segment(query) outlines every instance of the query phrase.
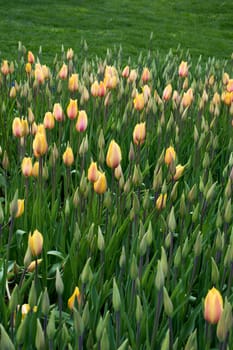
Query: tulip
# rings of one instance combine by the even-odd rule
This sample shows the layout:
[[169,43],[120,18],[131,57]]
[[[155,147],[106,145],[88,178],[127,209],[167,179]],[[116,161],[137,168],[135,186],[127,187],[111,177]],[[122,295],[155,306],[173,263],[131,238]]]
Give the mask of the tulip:
[[28,120],[30,124],[32,124],[35,118],[31,108],[29,106],[28,111]]
[[166,149],[165,156],[164,160],[167,165],[170,165],[172,162],[173,161],[176,159],[176,153],[173,147],[171,145],[170,147]]
[[28,57],[27,55],[28,61],[28,63],[32,64],[36,61],[35,60],[33,53],[30,51],[28,51]]
[[68,118],[72,120],[76,118],[78,112],[78,108],[77,99],[73,100],[74,99],[70,99],[69,106],[68,104],[67,110],[67,114]]
[[142,88],[144,100],[145,104],[146,103],[148,102],[149,98],[151,95],[151,91],[149,86],[148,85],[144,85]]
[[43,237],[41,233],[36,229],[36,231],[35,229],[32,235],[30,232],[28,240],[28,245],[30,249],[32,256],[36,257],[41,254],[43,246]]
[[6,76],[7,75],[10,73],[8,61],[6,60],[4,60],[2,64],[1,69],[2,74]]
[[32,70],[31,63],[27,62],[29,63],[26,63],[25,68],[26,73],[29,74],[30,74]]
[[123,176],[122,167],[121,169],[121,164],[120,164],[115,168],[114,173],[114,175],[117,180],[118,180]]
[[146,123],[144,122],[136,124],[136,125],[133,132],[133,140],[136,145],[140,145],[144,143],[146,135]]
[[137,73],[136,69],[132,69],[130,72],[129,76],[128,81],[131,83],[135,82],[137,78]]
[[78,90],[78,74],[72,74],[70,78],[69,77],[68,87],[69,91],[74,92]]
[[36,64],[35,69],[35,81],[39,84],[43,84],[45,79],[43,69],[42,71],[42,66],[40,64]]
[[191,105],[191,104],[193,100],[193,93],[191,88],[185,93],[184,93],[182,98],[181,103],[183,106],[185,108]]
[[163,100],[167,101],[171,98],[172,92],[172,85],[170,84],[168,84],[165,88],[163,92],[163,97],[162,95]]
[[94,191],[99,194],[104,194],[102,193],[106,192],[107,188],[107,182],[106,178],[105,173],[103,173],[99,172],[98,178],[97,181],[94,182]]
[[32,261],[27,268],[28,273],[29,272],[33,272],[35,269],[37,264],[37,267],[42,261],[42,259],[37,259],[37,263],[36,261]]
[[68,306],[70,310],[74,310],[73,309],[75,305],[75,301],[77,301],[80,306],[81,300],[81,296],[79,288],[76,286],[73,293],[69,299],[68,300]]
[[53,114],[56,121],[61,122],[63,119],[63,111],[60,103],[55,103],[53,107]]
[[106,88],[104,82],[101,81],[99,84],[98,89],[98,96],[101,97],[105,96],[106,92]]
[[64,153],[63,154],[63,161],[65,165],[69,167],[73,164],[74,160],[74,157],[72,149],[70,146],[67,146],[67,147]]
[[183,61],[182,61],[179,67],[178,73],[180,77],[187,77],[188,75],[188,67],[187,62]]
[[221,101],[220,95],[216,92],[215,92],[213,97],[213,101],[212,99],[214,105],[219,105]]
[[145,66],[142,73],[142,77],[141,78],[143,83],[145,83],[149,81],[150,79],[150,72],[148,68],[146,67]]
[[49,79],[50,75],[50,70],[46,65],[42,65],[41,69],[42,67],[43,76],[44,74],[44,79]]
[[93,182],[93,183],[97,181],[99,174],[97,167],[97,163],[96,162],[92,162],[89,167],[88,170],[88,176],[87,176],[89,181]]
[[221,97],[222,101],[227,105],[230,106],[233,99],[233,93],[231,92],[232,93],[228,92],[223,92],[222,96]]
[[[23,319],[24,319],[26,315],[27,315],[30,310],[31,309],[29,304],[23,304],[21,307],[22,320]],[[37,306],[34,306],[33,308],[33,312],[36,312],[37,310]]]
[[124,78],[128,78],[129,74],[129,66],[127,66],[129,65],[125,66],[122,72],[122,77]]
[[77,121],[76,126],[76,130],[79,132],[84,132],[86,130],[88,122],[87,115],[85,111],[84,110],[80,110],[79,112]]
[[22,161],[21,168],[22,172],[25,177],[28,177],[32,175],[32,161],[31,157],[24,157]]
[[12,86],[10,90],[10,95],[9,93],[10,98],[15,98],[16,96],[16,90],[15,86]]
[[183,174],[185,167],[180,164],[179,163],[176,167],[175,172],[175,174],[173,178],[175,181],[179,180],[180,178]]
[[229,81],[229,77],[228,73],[224,72],[222,79],[224,85],[227,85]]
[[12,132],[15,137],[22,137],[23,135],[23,129],[21,121],[19,117],[15,117],[17,118],[14,118],[12,125]]
[[156,201],[156,208],[159,210],[164,209],[166,206],[167,195],[166,193],[164,194],[160,194]]
[[45,128],[48,129],[53,129],[54,127],[54,125],[55,123],[53,114],[50,112],[46,112],[45,114],[43,123]]
[[59,74],[59,78],[65,80],[67,78],[68,72],[68,68],[66,64],[64,62],[63,65],[60,70],[58,76]]
[[42,156],[47,152],[48,146],[45,133],[41,132],[38,132],[38,129],[37,132],[33,141],[33,149],[35,157],[37,157],[37,158]]
[[205,298],[204,305],[204,317],[206,321],[212,324],[217,324],[221,316],[223,309],[223,301],[222,297],[220,293],[217,289],[213,287],[212,289],[208,291],[208,293]]
[[73,56],[74,56],[74,52],[72,48],[69,48],[67,51],[67,60],[72,60]]
[[36,161],[33,166],[32,169],[32,176],[34,177],[38,177],[39,175],[39,163],[40,162]]
[[227,91],[229,92],[233,92],[233,79],[229,79],[228,83],[227,84]]
[[99,88],[99,84],[97,80],[96,80],[92,83],[91,88],[91,92],[92,96],[96,97],[98,96]]
[[24,137],[28,135],[29,134],[29,130],[28,121],[26,119],[22,119],[21,121],[22,131],[22,137]]
[[138,93],[134,99],[134,108],[139,111],[140,111],[144,108],[145,100],[144,102],[144,97],[143,93],[140,93],[139,95]]
[[110,89],[114,89],[118,83],[118,74],[116,68],[113,66],[107,66],[105,70],[104,83],[105,87]]
[[18,199],[17,206],[18,206],[17,213],[16,212],[15,218],[17,218],[23,215],[24,211],[24,199]]
[[116,140],[112,140],[110,143],[107,153],[106,160],[107,166],[113,169],[117,168],[120,163],[122,159],[121,151],[120,146],[114,141]]

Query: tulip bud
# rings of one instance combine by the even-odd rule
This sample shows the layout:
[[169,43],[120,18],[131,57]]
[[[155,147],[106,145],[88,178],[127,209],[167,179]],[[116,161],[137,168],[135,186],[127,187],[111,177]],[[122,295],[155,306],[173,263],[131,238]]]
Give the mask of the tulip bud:
[[231,306],[226,297],[224,308],[220,318],[218,322],[217,329],[217,336],[220,342],[224,342],[226,339],[232,327],[233,323],[232,310],[232,306]]
[[56,272],[56,278],[55,283],[56,291],[58,295],[62,295],[64,290],[64,286],[61,276],[59,269],[57,267]]
[[180,265],[182,256],[181,255],[181,249],[180,245],[177,249],[174,259],[174,264],[175,268],[178,268]]
[[28,241],[28,245],[30,249],[32,256],[33,256],[37,257],[40,253],[41,254],[43,246],[43,237],[41,233],[37,230],[34,230],[33,234],[30,233],[29,236]]
[[156,208],[159,210],[164,209],[166,206],[167,195],[165,192],[164,194],[160,194],[156,201]]
[[229,224],[231,222],[232,216],[231,200],[231,198],[230,198],[227,203],[225,208],[224,217],[225,222]]
[[143,315],[143,311],[140,298],[137,294],[136,301],[136,320],[138,324],[141,320]]
[[113,169],[117,168],[120,163],[122,158],[121,151],[121,150],[118,144],[113,140],[110,143],[107,154],[106,158],[106,162],[108,166],[109,167]]
[[43,330],[39,319],[37,319],[37,327],[36,332],[35,345],[37,350],[43,350],[45,347],[45,339]]
[[32,309],[36,306],[37,300],[37,294],[36,290],[35,281],[32,281],[31,287],[29,293],[28,301],[30,308],[31,309]]
[[119,265],[121,269],[125,267],[126,261],[126,257],[125,246],[123,246],[122,249],[119,261]]
[[48,338],[49,340],[53,340],[54,339],[55,331],[56,333],[55,324],[55,309],[53,309],[50,315],[47,327],[47,332]]
[[113,306],[115,312],[119,312],[120,310],[121,304],[121,300],[119,291],[115,278],[113,280],[113,294],[112,298]]
[[211,257],[211,263],[212,267],[211,272],[211,280],[214,286],[215,285],[218,283],[219,279],[219,271],[216,263],[213,257]]
[[168,317],[171,317],[173,313],[173,305],[171,300],[168,294],[166,287],[163,287],[163,294],[164,310],[165,312]]
[[73,153],[72,148],[68,145],[64,153],[63,154],[63,161],[66,166],[69,167],[73,164],[74,160],[74,156]]
[[105,249],[105,242],[104,237],[101,230],[100,225],[98,228],[98,234],[97,245],[99,250],[102,251]]
[[166,149],[164,160],[167,165],[170,165],[174,160],[175,162],[176,157],[176,153],[173,147],[171,145],[170,147]]
[[194,246],[194,255],[196,256],[200,256],[202,249],[202,236],[201,232],[199,232],[196,239]]
[[206,296],[204,303],[204,316],[205,320],[212,324],[217,324],[221,316],[223,309],[223,302],[222,297],[220,293],[217,289],[213,287],[208,293]]
[[109,340],[107,330],[106,332],[106,328],[104,328],[103,333],[101,338],[100,347],[103,350],[109,350],[110,348]]
[[46,316],[49,314],[49,310],[50,304],[49,295],[47,290],[47,286],[44,291],[42,296],[41,309],[42,314]]
[[9,303],[9,310],[12,314],[15,311],[19,302],[19,289],[17,284],[16,284],[11,295],[11,297]]
[[16,190],[14,197],[10,204],[10,214],[13,219],[16,215],[18,211],[18,190]]
[[173,206],[169,214],[168,227],[170,231],[171,232],[175,232],[176,226],[176,221],[174,212],[174,208]]
[[81,281],[84,285],[85,284],[89,281],[90,277],[91,270],[90,266],[90,262],[91,258],[89,257],[87,260],[85,265],[81,274]]
[[184,350],[197,350],[198,348],[197,344],[196,329],[189,337]]
[[75,302],[77,302],[80,306],[81,300],[81,296],[79,288],[76,286],[73,293],[69,299],[68,300],[68,306],[70,310],[73,310],[75,306]]
[[157,290],[160,291],[164,285],[164,275],[161,261],[159,259],[157,266],[157,271],[155,281],[155,285]]

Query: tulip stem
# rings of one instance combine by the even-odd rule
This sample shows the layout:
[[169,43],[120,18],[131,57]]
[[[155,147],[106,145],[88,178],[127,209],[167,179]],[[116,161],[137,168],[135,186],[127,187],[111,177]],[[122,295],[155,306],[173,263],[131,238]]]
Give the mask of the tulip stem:
[[168,318],[169,330],[169,350],[172,350],[173,348],[173,331],[172,318],[170,317]]
[[10,226],[9,231],[8,242],[7,249],[6,264],[6,268],[8,268],[8,263],[10,250],[10,246],[13,234],[14,223],[14,219],[12,216],[10,219]]
[[154,321],[153,329],[152,333],[151,344],[151,349],[155,349],[155,341],[158,327],[159,319],[161,311],[162,303],[163,293],[163,289],[161,288],[158,293],[157,305],[156,305]]
[[120,341],[120,311],[117,311],[116,314],[116,345],[118,348]]

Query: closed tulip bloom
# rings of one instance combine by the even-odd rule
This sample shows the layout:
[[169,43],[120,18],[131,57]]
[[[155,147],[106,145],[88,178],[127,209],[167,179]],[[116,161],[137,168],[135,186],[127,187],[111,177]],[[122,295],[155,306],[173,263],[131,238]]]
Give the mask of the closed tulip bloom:
[[71,60],[73,58],[74,54],[74,52],[72,48],[69,48],[67,51],[67,60]]
[[122,159],[121,151],[120,146],[114,141],[116,140],[112,140],[110,143],[107,153],[106,160],[107,166],[113,169],[115,169],[119,165]]
[[105,173],[103,173],[99,172],[98,178],[96,182],[94,182],[94,191],[99,194],[102,194],[106,192],[107,188],[107,182],[106,178]]
[[148,85],[144,85],[142,88],[144,100],[145,104],[146,103],[148,102],[149,98],[151,95],[151,91],[149,86]]
[[32,124],[35,118],[34,113],[33,113],[31,108],[29,106],[28,111],[28,120],[30,124]]
[[144,102],[144,97],[143,93],[140,93],[139,95],[138,93],[134,99],[134,108],[139,111],[140,111],[144,108],[145,100]]
[[63,112],[62,107],[60,103],[55,103],[53,107],[53,114],[56,121],[61,122],[63,119]]
[[34,271],[36,267],[36,265],[38,266],[42,261],[42,259],[37,259],[37,263],[35,260],[31,262],[27,268],[27,271],[30,272],[34,272]]
[[223,75],[222,80],[224,85],[227,85],[229,81],[230,78],[229,77],[228,73],[224,72]]
[[50,112],[46,112],[45,114],[43,123],[45,128],[48,129],[53,129],[55,124],[54,117],[52,113]]
[[97,181],[99,174],[99,172],[97,168],[97,164],[96,162],[92,162],[89,167],[88,170],[88,176],[87,176],[89,181],[93,182],[93,183]]
[[18,218],[23,215],[24,211],[24,199],[18,199],[17,206],[18,204],[18,209],[16,214],[15,217],[16,218]]
[[15,137],[22,137],[23,133],[23,129],[22,125],[21,120],[19,117],[15,117],[17,118],[14,118],[12,125],[12,132]]
[[30,51],[28,51],[28,57],[27,55],[28,61],[28,63],[32,64],[36,61],[35,60],[33,53]]
[[74,157],[72,149],[70,146],[67,146],[67,147],[64,153],[63,154],[63,161],[65,165],[70,167],[73,163],[74,161]]
[[102,81],[101,80],[98,86],[98,96],[101,97],[105,96],[106,92],[106,88],[104,82]]
[[167,195],[166,193],[164,194],[160,194],[156,201],[156,208],[159,210],[164,209],[166,206]]
[[187,77],[188,75],[188,66],[187,62],[183,61],[182,61],[179,67],[178,73],[180,77]]
[[59,78],[65,80],[67,78],[68,74],[68,68],[66,64],[64,62],[63,65],[60,70],[58,76],[59,74]]
[[39,162],[37,161],[33,164],[32,171],[32,176],[34,177],[38,177],[39,175]]
[[124,78],[128,78],[129,76],[129,74],[130,70],[128,65],[126,66],[125,66],[122,72],[122,77]]
[[167,165],[172,164],[170,163],[176,159],[176,153],[173,147],[171,146],[167,148],[165,153],[165,157],[164,160]]
[[146,135],[146,123],[144,122],[136,124],[136,125],[133,132],[133,140],[136,145],[140,145],[144,143]]
[[176,182],[183,174],[185,167],[180,164],[179,163],[176,167],[175,174],[173,178]]
[[68,104],[67,110],[67,114],[68,118],[72,120],[76,118],[77,117],[78,109],[77,99],[73,100],[74,99],[70,99],[69,106]]
[[30,232],[28,240],[28,245],[30,249],[32,256],[36,257],[41,254],[43,246],[43,237],[41,233],[36,229],[36,231],[35,229],[32,235]]
[[15,98],[16,96],[16,90],[15,86],[12,86],[10,90],[9,96],[11,97],[9,98]]
[[31,63],[27,62],[29,63],[26,63],[25,68],[26,73],[29,74],[31,73],[32,69]]
[[221,103],[221,99],[219,93],[215,92],[213,97],[213,101],[212,99],[214,105],[219,105]]
[[220,293],[217,289],[213,287],[211,290],[209,290],[205,298],[204,305],[204,317],[206,321],[212,324],[217,324],[221,316],[223,309],[223,301],[222,297]]
[[120,164],[115,168],[114,173],[114,175],[117,180],[118,180],[123,176],[122,167],[121,169],[121,164]]
[[228,83],[227,84],[227,91],[229,92],[233,92],[233,79],[229,79]]
[[150,72],[148,68],[146,67],[144,67],[142,74],[142,78],[141,76],[142,81],[144,84],[150,80]]
[[78,74],[72,74],[70,78],[69,77],[68,87],[69,91],[74,92],[78,90]]
[[68,306],[70,310],[74,310],[73,309],[75,305],[75,300],[80,306],[81,300],[81,294],[79,288],[76,286],[73,293],[69,299],[68,300]]
[[24,137],[28,135],[29,134],[29,130],[28,121],[26,119],[22,119],[21,121],[22,129],[22,136]]
[[10,73],[9,65],[7,60],[5,60],[2,62],[1,69],[2,74],[6,76],[7,75]]
[[86,129],[88,124],[88,120],[86,112],[84,110],[80,110],[78,114],[78,116],[76,126],[76,130],[79,132],[84,132]]
[[35,69],[35,80],[36,80],[38,84],[43,84],[45,79],[43,70],[41,65],[40,64],[36,64]]
[[186,93],[184,93],[182,98],[181,103],[183,106],[185,108],[191,105],[191,104],[193,100],[193,95],[191,87]]
[[38,130],[33,141],[33,149],[35,157],[38,157],[36,158],[43,156],[47,151],[48,147],[46,137],[44,133],[42,132],[38,132]]
[[233,99],[233,93],[232,93],[225,91],[224,91],[221,96],[222,101],[227,105],[230,106]]
[[172,85],[170,84],[168,84],[165,88],[163,92],[163,97],[162,95],[163,100],[167,101],[171,98],[172,94]]
[[92,96],[96,97],[98,96],[99,88],[99,84],[97,80],[96,80],[92,83],[91,88],[91,92]]
[[31,157],[24,157],[22,161],[21,168],[22,172],[25,177],[28,177],[32,175],[32,161]]
[[[26,315],[27,315],[30,310],[31,309],[29,304],[23,304],[21,307],[22,320],[23,319],[24,319]],[[36,312],[37,310],[37,306],[34,306],[33,308],[33,312]]]
[[132,83],[136,81],[137,77],[138,73],[137,75],[137,70],[136,69],[132,69],[130,72],[128,79],[129,82]]

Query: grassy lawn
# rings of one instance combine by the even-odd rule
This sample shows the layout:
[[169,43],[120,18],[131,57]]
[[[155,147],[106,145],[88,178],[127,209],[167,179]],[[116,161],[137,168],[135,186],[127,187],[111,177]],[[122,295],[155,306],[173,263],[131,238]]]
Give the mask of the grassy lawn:
[[[15,56],[18,41],[22,41],[26,48],[38,53],[39,46],[42,46],[44,60],[51,61],[63,43],[65,48],[73,47],[77,53],[80,48],[81,37],[87,41],[90,56],[96,55],[104,57],[107,48],[122,45],[124,61],[130,55],[136,57],[140,51],[147,50],[150,44],[153,50],[158,50],[166,54],[170,48],[176,49],[179,44],[185,51],[189,49],[194,59],[202,55],[206,58],[211,55],[220,58],[230,58],[232,51],[233,34],[232,25],[233,2],[211,0],[207,1],[193,0],[188,1],[184,0],[175,1],[155,0],[138,1],[122,0],[103,1],[85,0],[61,0],[57,1],[53,0],[46,1],[46,6],[42,1],[36,0],[30,3],[26,0],[10,0],[7,6],[2,2],[0,6],[1,15],[0,28],[1,32],[0,43],[0,57],[10,59]],[[149,39],[152,31],[154,35],[151,45]]]

